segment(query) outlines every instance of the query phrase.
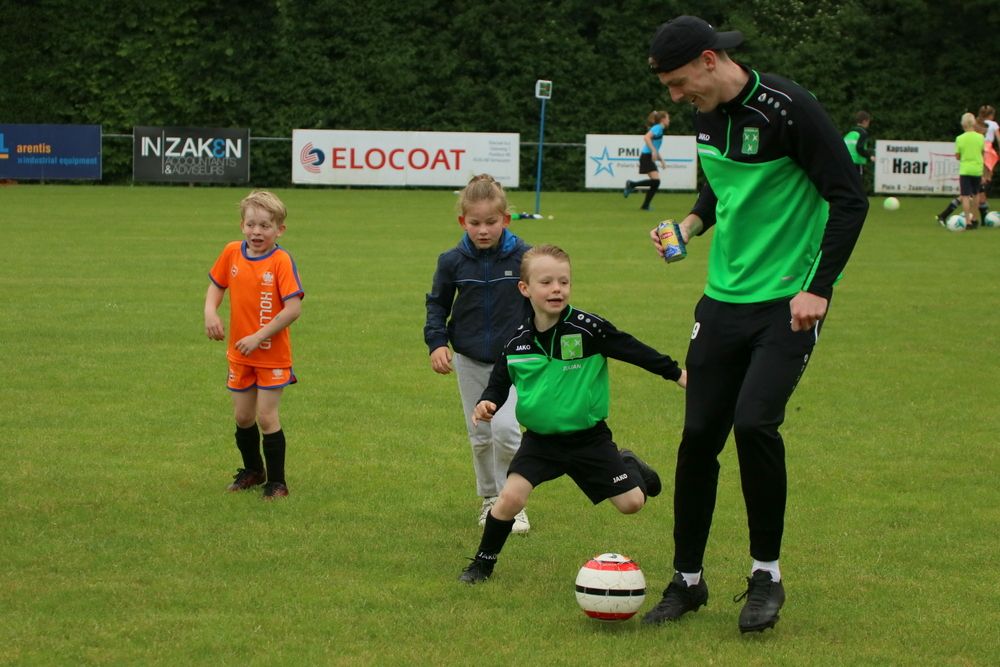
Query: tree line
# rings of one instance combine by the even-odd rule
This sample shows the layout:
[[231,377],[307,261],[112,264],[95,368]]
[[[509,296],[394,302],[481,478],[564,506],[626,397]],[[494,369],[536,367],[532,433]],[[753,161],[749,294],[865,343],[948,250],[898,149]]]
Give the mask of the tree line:
[[[0,105],[0,123],[101,123],[105,133],[130,134],[134,125],[249,127],[253,136],[289,136],[297,128],[499,132],[520,132],[523,143],[538,140],[539,102],[532,96],[537,78],[555,83],[546,114],[545,143],[579,143],[590,133],[642,135],[647,114],[655,108],[672,112],[671,134],[692,133],[692,108],[674,103],[646,66],[647,47],[657,24],[692,10],[689,2],[637,0],[501,0],[490,4],[449,0],[279,0],[226,4],[211,0],[134,1],[0,0],[0,68],[5,73]],[[696,12],[721,30],[742,30],[747,43],[730,54],[739,62],[795,80],[814,93],[845,132],[859,108],[873,113],[872,136],[885,139],[953,140],[961,113],[1000,102],[1000,77],[992,66],[991,42],[1000,32],[1000,11],[984,0],[746,0],[739,3],[703,0]],[[251,176],[256,186],[290,185],[290,143],[254,143]],[[554,146],[545,152],[545,188],[569,190],[583,189],[583,151]],[[122,141],[105,143],[104,182],[127,182],[131,176],[131,145]],[[535,147],[521,148],[521,187],[534,187]]]

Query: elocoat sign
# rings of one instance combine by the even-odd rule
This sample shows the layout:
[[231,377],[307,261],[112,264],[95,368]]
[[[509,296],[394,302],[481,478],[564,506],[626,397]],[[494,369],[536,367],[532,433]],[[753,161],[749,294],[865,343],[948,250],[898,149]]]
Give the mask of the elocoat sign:
[[292,181],[299,184],[398,186],[435,186],[462,187],[476,174],[488,173],[506,187],[518,187],[520,134],[322,130],[293,130],[292,153]]

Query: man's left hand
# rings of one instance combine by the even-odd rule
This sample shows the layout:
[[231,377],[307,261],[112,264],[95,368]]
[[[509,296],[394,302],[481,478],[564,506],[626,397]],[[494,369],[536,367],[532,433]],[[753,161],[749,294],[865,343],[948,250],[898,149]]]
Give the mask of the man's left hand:
[[804,291],[798,293],[790,302],[791,321],[790,323],[792,331],[798,332],[811,330],[826,314],[829,299]]

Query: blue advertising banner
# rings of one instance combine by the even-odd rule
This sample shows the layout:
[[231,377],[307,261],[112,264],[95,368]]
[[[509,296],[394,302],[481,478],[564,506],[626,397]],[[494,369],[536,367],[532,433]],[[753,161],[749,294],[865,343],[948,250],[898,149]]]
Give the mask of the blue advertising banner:
[[20,180],[100,180],[102,176],[102,164],[101,147],[102,134],[101,125],[12,124],[0,124],[0,178]]

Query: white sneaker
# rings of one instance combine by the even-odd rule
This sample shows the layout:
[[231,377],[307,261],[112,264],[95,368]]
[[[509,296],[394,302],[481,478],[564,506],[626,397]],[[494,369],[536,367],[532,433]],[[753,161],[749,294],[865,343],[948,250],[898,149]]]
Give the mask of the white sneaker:
[[487,516],[489,511],[496,502],[498,498],[497,495],[483,498],[481,511],[479,517],[479,526],[485,526]]
[[530,530],[530,524],[524,510],[522,510],[516,514],[514,520],[514,524],[512,530],[513,533],[524,534]]

